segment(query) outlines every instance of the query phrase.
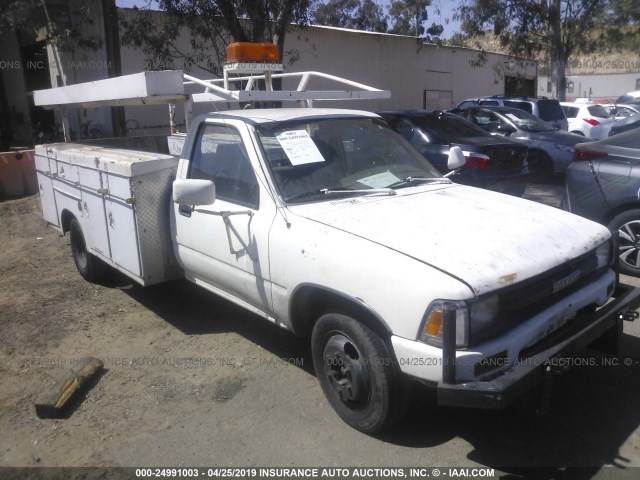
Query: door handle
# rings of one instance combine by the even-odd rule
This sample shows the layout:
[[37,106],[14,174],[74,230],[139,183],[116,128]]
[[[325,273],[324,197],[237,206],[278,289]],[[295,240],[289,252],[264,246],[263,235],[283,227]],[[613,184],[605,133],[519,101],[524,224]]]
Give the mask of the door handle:
[[191,217],[192,211],[192,207],[189,205],[181,205],[183,204],[179,205],[179,211],[180,215],[187,217]]

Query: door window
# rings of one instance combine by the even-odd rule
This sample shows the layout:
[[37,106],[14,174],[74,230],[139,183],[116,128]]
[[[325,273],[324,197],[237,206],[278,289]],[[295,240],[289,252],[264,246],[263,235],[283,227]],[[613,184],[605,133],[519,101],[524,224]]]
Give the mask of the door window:
[[187,178],[212,180],[216,188],[216,198],[251,208],[257,209],[259,205],[259,192],[258,183],[240,135],[235,128],[223,125],[212,125],[206,124],[201,129],[194,150]]

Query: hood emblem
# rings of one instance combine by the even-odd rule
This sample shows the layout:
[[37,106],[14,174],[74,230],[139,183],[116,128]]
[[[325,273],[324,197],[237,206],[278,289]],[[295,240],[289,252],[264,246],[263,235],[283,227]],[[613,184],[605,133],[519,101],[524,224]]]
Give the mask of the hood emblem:
[[553,294],[557,293],[565,289],[577,281],[580,277],[580,270],[576,270],[569,275],[563,278],[558,280],[553,283]]

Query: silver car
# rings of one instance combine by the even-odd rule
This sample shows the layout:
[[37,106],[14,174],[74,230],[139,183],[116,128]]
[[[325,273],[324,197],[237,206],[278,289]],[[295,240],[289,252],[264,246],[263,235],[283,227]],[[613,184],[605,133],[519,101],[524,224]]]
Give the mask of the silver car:
[[562,204],[565,209],[605,225],[613,232],[618,232],[619,240],[619,253],[618,266],[621,273],[640,277],[640,129],[614,135],[602,141],[577,144],[574,161],[567,170],[566,177],[565,194]]
[[493,106],[473,106],[471,107],[454,109],[450,111],[462,116],[482,129],[494,135],[501,135],[528,145],[529,149],[527,160],[530,173],[537,174],[564,173],[573,158],[574,147],[577,143],[584,142],[584,137],[558,130],[557,128],[535,116],[517,108]]

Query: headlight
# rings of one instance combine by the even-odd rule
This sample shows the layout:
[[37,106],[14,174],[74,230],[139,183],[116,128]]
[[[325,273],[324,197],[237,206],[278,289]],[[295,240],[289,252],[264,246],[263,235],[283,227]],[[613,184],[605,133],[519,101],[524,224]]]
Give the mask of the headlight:
[[468,345],[469,331],[469,312],[465,301],[458,301],[436,300],[430,304],[424,317],[418,336],[418,340],[433,346],[441,347],[443,343],[444,321],[444,304],[450,305],[455,308],[456,328],[456,348],[465,347]]
[[559,144],[555,144],[554,147],[559,150],[574,154],[575,149],[574,146]]
[[607,266],[612,266],[614,262],[615,258],[615,253],[612,240],[608,240],[596,248],[595,253],[597,261],[597,265],[596,268],[599,268]]
[[481,338],[486,331],[493,327],[498,319],[499,309],[499,295],[491,295],[483,299],[470,301],[457,301],[437,300],[431,303],[425,315],[420,329],[418,333],[418,340],[433,346],[441,347],[443,343],[444,323],[444,304],[450,305],[455,308],[456,322],[456,348],[467,348],[472,337],[476,339]]

